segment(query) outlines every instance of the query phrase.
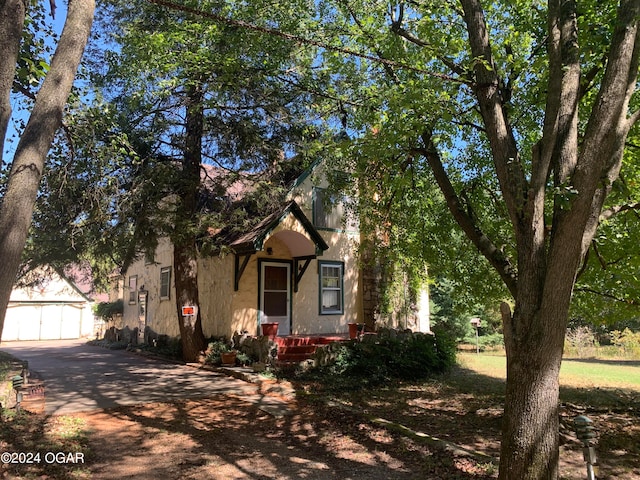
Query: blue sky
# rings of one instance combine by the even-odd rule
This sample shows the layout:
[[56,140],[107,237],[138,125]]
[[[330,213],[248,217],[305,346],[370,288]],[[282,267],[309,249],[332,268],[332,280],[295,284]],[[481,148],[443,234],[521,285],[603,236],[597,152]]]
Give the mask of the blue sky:
[[[5,162],[11,162],[18,142],[18,132],[21,122],[26,122],[30,113],[21,104],[22,94],[14,93],[11,98],[12,112],[12,117],[8,127],[7,135],[5,139],[4,146],[3,158]],[[51,12],[47,1],[45,9],[47,16],[47,21],[51,22],[56,33],[59,35],[62,31],[66,17],[67,7],[66,0],[56,0],[55,18],[51,18]],[[52,38],[44,39],[54,46]]]

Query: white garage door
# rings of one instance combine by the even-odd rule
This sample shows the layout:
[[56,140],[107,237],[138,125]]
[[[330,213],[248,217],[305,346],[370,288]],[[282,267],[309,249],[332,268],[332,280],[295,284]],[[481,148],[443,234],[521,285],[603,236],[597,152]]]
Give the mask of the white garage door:
[[52,340],[60,338],[60,330],[62,307],[61,305],[42,305],[40,313],[40,326],[39,339],[44,340]]
[[1,341],[30,340],[47,340],[80,338],[81,334],[82,309],[72,305],[22,305],[10,306],[7,310]]
[[2,334],[2,340],[38,340],[40,331],[40,313],[41,307],[38,305],[21,305],[14,307],[8,307],[6,315],[4,328]]
[[60,334],[60,339],[72,339],[79,338],[81,334],[82,316],[83,310],[73,305],[64,305],[62,308],[62,312]]

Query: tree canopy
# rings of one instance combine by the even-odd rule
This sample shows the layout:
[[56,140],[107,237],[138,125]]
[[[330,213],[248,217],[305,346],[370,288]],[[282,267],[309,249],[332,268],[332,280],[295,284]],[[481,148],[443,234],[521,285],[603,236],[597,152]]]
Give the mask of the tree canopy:
[[[456,272],[478,291],[483,271],[489,299],[513,298],[501,306],[508,367],[500,478],[558,478],[558,374],[572,297],[575,315],[597,310],[607,317],[617,304],[632,308],[636,302],[627,287],[636,285],[637,256],[628,253],[637,229],[636,121],[640,113],[636,94],[640,1],[524,2],[462,0],[458,2],[393,2],[350,0],[233,3],[228,1],[173,4],[155,0],[156,7],[144,2],[112,3],[103,32],[114,42],[94,66],[104,66],[95,78],[105,105],[94,112],[115,112],[98,120],[108,127],[86,145],[120,153],[99,155],[110,172],[124,172],[124,180],[101,180],[128,203],[104,203],[103,210],[115,209],[120,220],[102,223],[102,228],[121,227],[134,249],[122,254],[125,260],[140,250],[130,239],[145,237],[159,217],[139,217],[157,206],[158,195],[176,194],[184,208],[166,227],[176,241],[184,240],[185,258],[193,253],[188,241],[202,226],[194,215],[202,160],[214,161],[233,180],[258,173],[297,155],[314,156],[323,129],[342,133],[335,155],[336,169],[354,172],[359,211],[372,221],[364,224],[396,260],[408,259],[419,272],[425,259],[434,271]],[[482,255],[484,263],[466,260],[470,244]],[[63,184],[66,162],[59,162],[62,175],[50,185]],[[76,214],[75,227],[84,226],[88,218]],[[153,175],[171,168],[177,175]],[[186,217],[189,228],[176,222]],[[158,183],[167,177],[178,183]]]

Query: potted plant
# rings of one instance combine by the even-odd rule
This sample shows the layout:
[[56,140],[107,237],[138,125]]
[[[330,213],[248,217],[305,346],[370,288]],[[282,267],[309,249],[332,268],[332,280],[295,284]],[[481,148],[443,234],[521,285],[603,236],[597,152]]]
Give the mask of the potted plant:
[[349,330],[349,335],[350,339],[355,339],[359,337],[359,336],[363,334],[365,326],[363,323],[350,323],[348,324]]
[[238,352],[227,343],[225,339],[221,338],[210,342],[207,349],[204,353],[205,359],[205,363],[213,365],[235,365]]
[[223,366],[235,366],[236,362],[237,352],[236,350],[230,350],[232,351],[225,352],[221,352],[220,354],[221,362]]

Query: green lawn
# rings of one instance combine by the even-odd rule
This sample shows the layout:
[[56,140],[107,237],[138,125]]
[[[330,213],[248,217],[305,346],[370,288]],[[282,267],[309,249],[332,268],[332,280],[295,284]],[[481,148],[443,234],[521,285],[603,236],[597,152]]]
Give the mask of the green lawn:
[[[634,390],[640,392],[640,361],[622,361],[587,359],[581,360],[567,359],[562,362],[560,377],[562,387],[579,388],[613,388]],[[502,379],[506,378],[506,360],[504,355],[489,354],[459,353],[457,358],[461,366],[490,377]]]

